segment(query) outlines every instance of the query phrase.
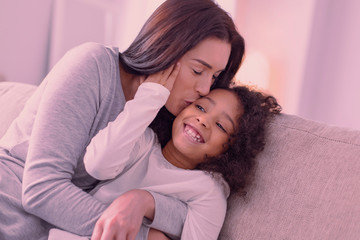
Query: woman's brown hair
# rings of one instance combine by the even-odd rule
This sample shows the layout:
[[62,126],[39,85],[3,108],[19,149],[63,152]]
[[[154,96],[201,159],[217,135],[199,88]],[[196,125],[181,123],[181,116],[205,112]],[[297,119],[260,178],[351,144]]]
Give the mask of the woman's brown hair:
[[236,73],[241,63],[244,52],[244,40],[237,31],[234,23],[230,16],[212,0],[167,0],[155,10],[155,11],[149,18],[129,48],[120,54],[120,62],[126,71],[133,74],[142,75],[147,75],[155,73],[165,69],[175,63],[188,51],[194,47],[203,40],[212,37],[227,41],[231,44],[231,52],[228,63],[225,70],[221,74],[213,87],[222,86],[228,86]]

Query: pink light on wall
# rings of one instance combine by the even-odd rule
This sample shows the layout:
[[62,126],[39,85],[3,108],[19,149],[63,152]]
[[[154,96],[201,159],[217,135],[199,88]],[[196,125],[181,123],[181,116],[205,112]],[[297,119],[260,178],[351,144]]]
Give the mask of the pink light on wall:
[[241,67],[236,75],[236,80],[237,84],[241,84],[254,85],[260,89],[267,90],[269,89],[270,67],[269,62],[266,56],[260,52],[252,51],[247,51],[245,56]]
[[[268,91],[274,95],[279,101],[283,107],[284,112],[295,114],[298,112],[298,103],[302,84],[310,34],[315,0],[293,0],[295,1],[281,0],[264,1],[262,0],[238,0],[236,3],[236,17],[235,21],[239,31],[245,39],[246,47],[246,54],[252,54],[252,52],[257,52],[264,56],[268,64],[267,74],[268,78],[265,82],[260,84],[268,87]],[[259,75],[259,71],[263,71],[255,61],[247,74],[255,79]]]

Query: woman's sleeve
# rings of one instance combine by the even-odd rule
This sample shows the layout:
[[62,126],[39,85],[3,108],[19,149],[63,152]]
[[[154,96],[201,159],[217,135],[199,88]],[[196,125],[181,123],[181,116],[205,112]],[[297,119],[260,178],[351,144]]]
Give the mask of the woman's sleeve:
[[[29,212],[58,227],[80,235],[91,235],[96,222],[107,206],[95,199],[72,182],[73,177],[85,148],[89,141],[91,130],[97,115],[102,96],[106,92],[108,87],[104,81],[100,83],[99,62],[109,62],[109,57],[104,49],[95,44],[86,44],[70,51],[60,60],[44,80],[44,83],[40,86],[45,88],[40,102],[29,142],[29,147],[25,164],[23,179],[23,186],[22,200],[24,209]],[[108,69],[102,71],[111,73],[115,71],[109,63]]]
[[185,220],[188,212],[187,205],[183,202],[170,196],[166,196],[155,192],[150,192],[155,200],[155,214],[154,219],[152,222],[144,218],[144,224],[149,227],[159,230],[162,232],[166,233],[167,236],[174,240],[180,239],[182,233]]
[[[87,172],[95,178],[101,180],[105,180],[114,178],[121,173],[123,169],[137,158],[132,152],[135,144],[144,133],[147,128],[156,116],[161,107],[164,105],[170,93],[168,89],[159,84],[151,82],[145,82],[139,86],[134,98],[126,103],[124,109],[113,122],[110,122],[107,127],[101,130],[91,141],[86,150],[84,161]],[[137,155],[142,153],[141,145],[137,150]]]

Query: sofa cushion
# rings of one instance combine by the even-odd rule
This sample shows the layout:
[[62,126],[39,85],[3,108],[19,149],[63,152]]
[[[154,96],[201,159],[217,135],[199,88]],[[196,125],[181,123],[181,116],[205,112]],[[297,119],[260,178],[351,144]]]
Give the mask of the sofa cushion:
[[35,91],[36,87],[35,85],[13,82],[0,82],[0,115],[1,113],[0,122],[0,136],[1,138],[13,120],[20,112],[23,108],[25,103],[31,94]]
[[220,239],[228,240],[235,239],[257,240],[264,239],[292,239],[359,239],[360,233],[360,131],[341,128],[303,119],[297,116],[282,114],[272,121],[268,130],[265,150],[257,157],[258,165],[255,182],[251,187],[246,198],[230,197],[227,215]]

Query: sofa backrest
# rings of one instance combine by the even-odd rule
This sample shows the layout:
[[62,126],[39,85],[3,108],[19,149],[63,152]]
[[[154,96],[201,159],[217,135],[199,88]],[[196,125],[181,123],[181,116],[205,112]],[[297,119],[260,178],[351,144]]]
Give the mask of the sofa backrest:
[[236,239],[255,240],[265,239],[278,240],[289,239],[293,240],[314,239],[343,239],[352,240],[359,239],[360,233],[360,131],[342,128],[311,121],[292,115],[281,114],[272,121],[267,133],[267,143],[263,152],[257,157],[258,165],[255,182],[251,187],[246,198],[230,196],[227,216],[219,239],[228,240]]
[[[219,239],[224,240],[259,240],[264,239],[279,240],[287,239],[291,240],[332,239],[343,239],[350,240],[359,239],[360,231],[360,131],[337,127],[311,121],[292,115],[281,114],[270,123],[267,134],[267,143],[263,152],[257,157],[258,165],[255,182],[251,187],[246,198],[230,196],[227,216]],[[20,83],[0,82],[0,137],[4,134],[13,119],[19,114],[28,98],[35,91],[36,86]]]

